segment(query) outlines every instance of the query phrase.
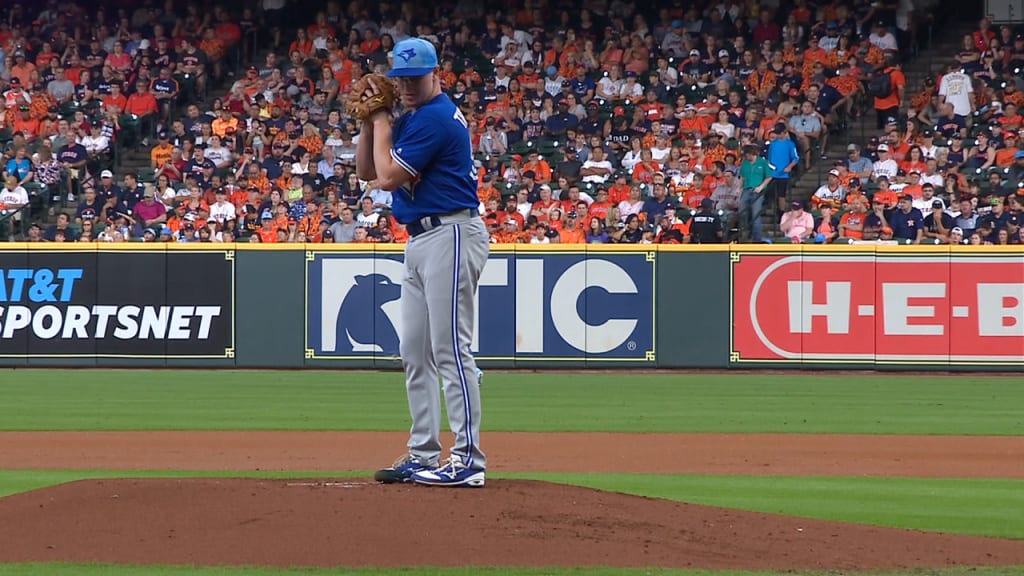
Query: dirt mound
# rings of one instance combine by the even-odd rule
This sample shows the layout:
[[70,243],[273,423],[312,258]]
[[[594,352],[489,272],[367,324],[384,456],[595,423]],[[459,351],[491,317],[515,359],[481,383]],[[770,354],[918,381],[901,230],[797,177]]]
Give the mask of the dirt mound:
[[162,564],[298,566],[595,566],[689,567],[715,569],[827,569],[842,570],[945,566],[1024,564],[1024,541],[987,539],[819,521],[693,505],[540,482],[492,480],[484,489],[445,489],[410,486],[384,486],[361,480],[153,479],[84,480],[0,499],[0,561],[51,561]]

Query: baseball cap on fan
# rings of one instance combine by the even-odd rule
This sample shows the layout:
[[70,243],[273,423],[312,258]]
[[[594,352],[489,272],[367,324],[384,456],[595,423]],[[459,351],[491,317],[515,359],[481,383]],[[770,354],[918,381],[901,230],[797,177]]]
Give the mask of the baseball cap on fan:
[[394,48],[393,67],[385,74],[389,77],[417,77],[426,75],[438,67],[437,53],[432,43],[420,38],[408,38],[398,43]]

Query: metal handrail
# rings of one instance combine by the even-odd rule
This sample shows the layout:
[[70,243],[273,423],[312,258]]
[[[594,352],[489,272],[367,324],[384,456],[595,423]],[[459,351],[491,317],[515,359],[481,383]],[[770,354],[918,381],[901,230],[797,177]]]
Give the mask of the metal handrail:
[[22,214],[22,229],[18,232],[24,235],[30,218],[31,210],[31,200],[30,202],[15,210],[4,209],[0,210],[0,230],[4,230],[8,233],[6,237],[0,237],[0,242],[6,242],[11,234],[11,227],[14,222],[14,217],[18,214]]

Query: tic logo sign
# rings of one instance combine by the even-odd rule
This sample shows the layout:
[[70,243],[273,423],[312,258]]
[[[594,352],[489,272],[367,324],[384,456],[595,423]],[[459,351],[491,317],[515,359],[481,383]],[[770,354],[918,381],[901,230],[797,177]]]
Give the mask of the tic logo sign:
[[[492,254],[482,274],[477,295],[477,322],[471,348],[479,359],[510,360],[514,358],[540,361],[589,360],[654,363],[654,262],[647,253],[621,253],[587,257],[581,253],[498,253]],[[371,357],[398,358],[402,322],[400,295],[404,270],[401,253],[322,252],[307,257],[307,357],[347,359]]]
[[899,254],[860,254],[815,255],[742,254],[732,269],[733,362],[838,363],[854,364],[897,363],[926,364],[1024,364],[1024,258],[1013,256]]

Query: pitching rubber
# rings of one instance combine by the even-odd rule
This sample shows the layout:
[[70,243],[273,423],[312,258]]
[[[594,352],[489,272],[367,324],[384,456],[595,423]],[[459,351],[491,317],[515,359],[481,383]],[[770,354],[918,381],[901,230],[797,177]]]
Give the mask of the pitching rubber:
[[393,468],[378,469],[374,474],[374,480],[381,483],[388,484],[411,482],[411,478],[404,478]]

